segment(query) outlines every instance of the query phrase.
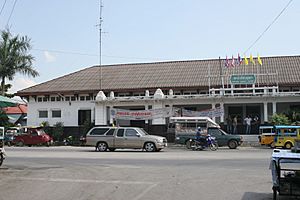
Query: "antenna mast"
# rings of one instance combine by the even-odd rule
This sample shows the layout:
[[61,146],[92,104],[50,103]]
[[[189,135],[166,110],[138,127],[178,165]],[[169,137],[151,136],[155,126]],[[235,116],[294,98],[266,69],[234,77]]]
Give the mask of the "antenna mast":
[[98,23],[99,29],[99,67],[100,74],[99,85],[101,91],[102,88],[102,65],[101,67],[102,63],[102,22],[103,24],[102,13],[103,4],[102,0],[100,0],[100,5],[99,10],[100,8],[100,12],[99,25]]

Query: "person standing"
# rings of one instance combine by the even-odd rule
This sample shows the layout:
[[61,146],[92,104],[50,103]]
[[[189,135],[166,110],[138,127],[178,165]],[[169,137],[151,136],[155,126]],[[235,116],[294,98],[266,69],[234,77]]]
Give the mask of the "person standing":
[[230,135],[232,132],[232,119],[230,115],[229,115],[227,119],[227,131]]
[[233,124],[232,122],[233,126],[233,134],[237,134],[237,117],[236,115],[233,119]]
[[251,130],[251,124],[252,118],[250,116],[246,116],[246,118],[244,120],[246,127],[246,134],[250,134]]

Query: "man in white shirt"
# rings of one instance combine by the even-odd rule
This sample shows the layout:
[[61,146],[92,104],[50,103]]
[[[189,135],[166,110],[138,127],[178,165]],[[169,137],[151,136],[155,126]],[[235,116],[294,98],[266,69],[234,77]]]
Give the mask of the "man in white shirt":
[[249,116],[247,116],[244,120],[244,121],[246,125],[246,134],[250,134],[251,130],[251,124],[252,118]]

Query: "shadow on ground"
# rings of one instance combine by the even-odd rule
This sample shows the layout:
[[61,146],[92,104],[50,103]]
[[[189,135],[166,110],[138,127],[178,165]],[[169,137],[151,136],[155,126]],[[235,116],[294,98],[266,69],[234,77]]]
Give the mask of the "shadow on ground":
[[261,193],[249,192],[245,192],[241,200],[272,200],[273,198],[273,194],[271,193]]

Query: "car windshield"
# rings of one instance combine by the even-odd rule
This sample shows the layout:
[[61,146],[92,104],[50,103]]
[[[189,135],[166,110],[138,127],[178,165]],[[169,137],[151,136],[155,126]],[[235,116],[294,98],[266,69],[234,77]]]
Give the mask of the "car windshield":
[[141,129],[137,129],[140,134],[143,135],[149,135],[144,129],[140,128]]
[[221,129],[218,130],[221,131],[223,135],[228,135],[228,133],[227,133]]

